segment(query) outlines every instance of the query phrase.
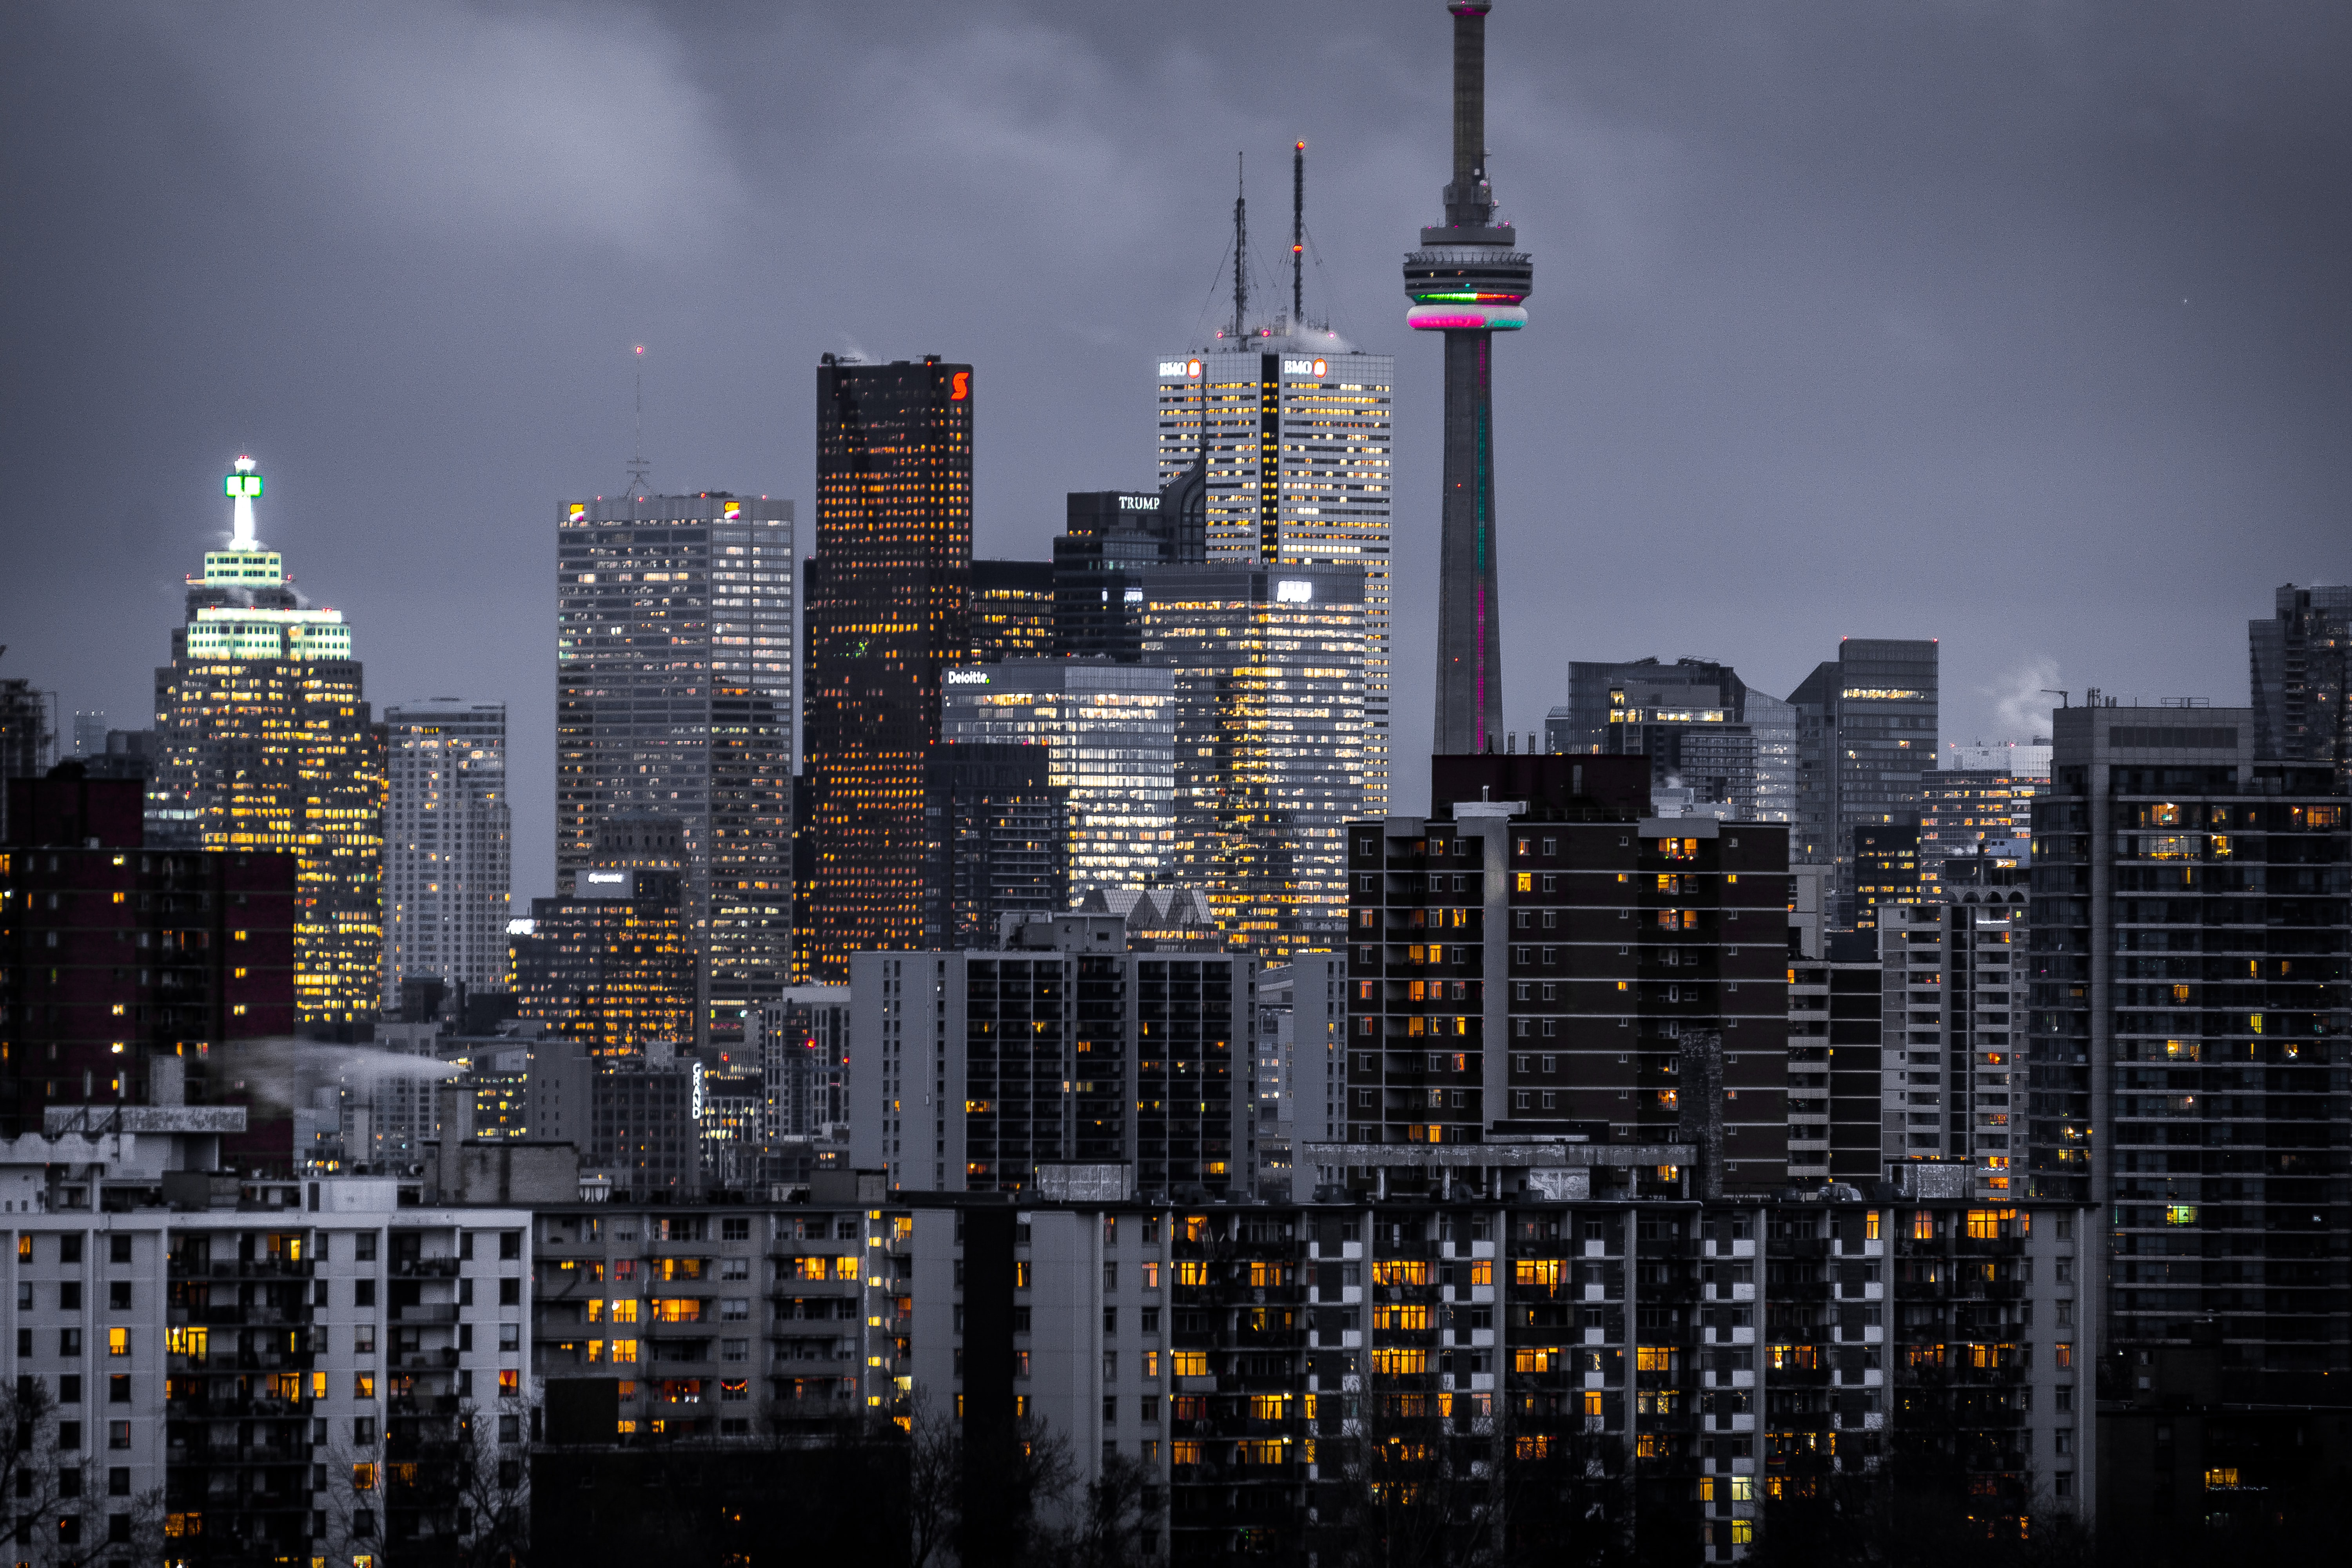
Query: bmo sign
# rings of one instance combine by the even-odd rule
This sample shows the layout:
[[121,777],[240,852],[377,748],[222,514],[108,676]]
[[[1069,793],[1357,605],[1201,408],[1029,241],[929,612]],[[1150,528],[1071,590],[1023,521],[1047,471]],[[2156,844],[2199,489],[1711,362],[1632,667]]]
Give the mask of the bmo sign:
[[1286,359],[1281,366],[1284,375],[1310,376],[1318,380],[1328,375],[1328,361],[1321,359]]
[[1162,362],[1159,363],[1158,373],[1160,378],[1190,379],[1198,378],[1202,374],[1202,362],[1194,359]]

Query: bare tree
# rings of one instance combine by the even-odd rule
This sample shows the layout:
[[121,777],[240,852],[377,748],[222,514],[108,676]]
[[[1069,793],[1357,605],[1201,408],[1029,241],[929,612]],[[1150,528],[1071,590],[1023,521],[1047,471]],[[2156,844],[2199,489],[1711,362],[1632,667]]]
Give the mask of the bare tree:
[[[152,1563],[162,1558],[165,1542],[164,1501],[160,1489],[134,1497],[128,1492],[128,1468],[85,1464],[79,1420],[59,1420],[64,1408],[41,1377],[25,1376],[0,1394],[0,1499],[14,1511],[9,1529],[13,1561],[27,1568],[82,1568],[121,1562]],[[76,1429],[70,1447],[60,1431],[66,1426]]]
[[466,1402],[459,1408],[455,1461],[459,1545],[456,1561],[464,1568],[526,1568],[530,1550],[530,1474],[524,1440],[530,1428],[530,1410],[519,1403],[490,1410]]
[[908,1403],[907,1428],[908,1437],[910,1568],[930,1568],[935,1556],[943,1560],[960,1522],[959,1499],[962,1463],[961,1426],[932,1402],[927,1389],[917,1388]]

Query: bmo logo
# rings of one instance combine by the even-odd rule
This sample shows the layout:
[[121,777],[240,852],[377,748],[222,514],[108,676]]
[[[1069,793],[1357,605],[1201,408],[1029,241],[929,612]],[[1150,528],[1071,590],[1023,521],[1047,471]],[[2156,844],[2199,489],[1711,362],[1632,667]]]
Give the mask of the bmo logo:
[[1324,378],[1328,373],[1328,361],[1321,359],[1286,359],[1283,362],[1282,370],[1284,374],[1309,376],[1318,379]]
[[1202,375],[1202,363],[1196,359],[1162,362],[1159,362],[1158,374],[1162,378],[1193,379]]

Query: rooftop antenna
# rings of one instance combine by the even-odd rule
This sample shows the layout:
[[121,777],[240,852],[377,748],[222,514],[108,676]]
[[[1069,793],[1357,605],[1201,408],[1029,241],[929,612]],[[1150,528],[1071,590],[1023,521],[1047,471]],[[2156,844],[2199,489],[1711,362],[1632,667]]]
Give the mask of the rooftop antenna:
[[1245,191],[1244,174],[1244,154],[1237,152],[1237,193],[1234,209],[1234,259],[1233,338],[1238,341],[1244,334],[1247,297]]
[[1293,291],[1291,327],[1294,333],[1299,331],[1303,324],[1303,254],[1304,250],[1303,204],[1304,175],[1303,167],[1304,140],[1296,142],[1294,149],[1294,242],[1292,249]]
[[628,463],[631,484],[625,499],[634,500],[650,496],[648,479],[649,461],[643,457],[642,422],[642,357],[645,352],[644,345],[635,345],[634,352],[637,367],[635,378],[635,424],[634,450],[636,454]]

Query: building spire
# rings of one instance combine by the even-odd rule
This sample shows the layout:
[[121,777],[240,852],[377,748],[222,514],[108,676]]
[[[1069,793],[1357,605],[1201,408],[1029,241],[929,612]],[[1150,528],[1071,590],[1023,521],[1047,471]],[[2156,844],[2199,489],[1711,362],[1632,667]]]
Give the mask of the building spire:
[[636,345],[634,350],[637,367],[635,378],[635,437],[633,446],[634,455],[628,464],[631,483],[625,498],[633,500],[649,496],[649,460],[643,456],[642,382],[643,345]]
[[233,470],[225,479],[225,492],[233,501],[232,536],[230,546],[233,551],[248,552],[257,550],[254,501],[263,494],[263,477],[258,473],[257,462],[249,456],[240,455],[234,460]]
[[1292,248],[1292,304],[1290,329],[1293,333],[1299,332],[1303,324],[1303,209],[1304,176],[1303,163],[1304,141],[1299,141],[1294,146],[1294,241]]
[[1234,312],[1231,336],[1237,341],[1244,335],[1247,296],[1245,189],[1244,160],[1244,154],[1237,152],[1237,193],[1234,209]]

